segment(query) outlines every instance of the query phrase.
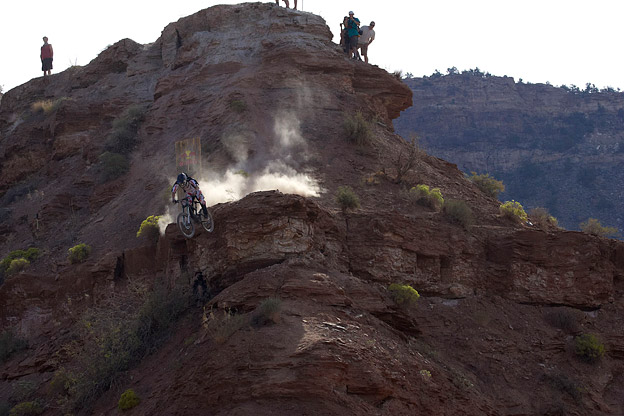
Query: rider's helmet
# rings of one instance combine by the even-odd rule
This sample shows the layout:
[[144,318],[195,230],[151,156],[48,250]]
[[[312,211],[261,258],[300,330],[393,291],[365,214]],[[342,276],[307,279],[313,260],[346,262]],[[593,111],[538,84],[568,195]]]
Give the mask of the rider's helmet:
[[187,175],[184,173],[180,173],[177,178],[177,183],[182,185],[183,184],[187,181]]

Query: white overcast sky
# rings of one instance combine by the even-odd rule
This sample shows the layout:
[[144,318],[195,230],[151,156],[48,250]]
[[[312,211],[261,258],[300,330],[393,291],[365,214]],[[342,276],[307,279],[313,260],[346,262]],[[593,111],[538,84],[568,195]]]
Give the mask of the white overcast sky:
[[[622,52],[624,37],[624,0],[385,0],[298,0],[299,9],[321,15],[329,25],[336,43],[341,18],[352,9],[363,24],[376,20],[376,40],[369,50],[370,63],[391,71],[400,70],[419,76],[429,75],[438,69],[444,74],[447,68],[454,66],[460,70],[478,67],[494,75],[506,75],[532,83],[573,84],[583,88],[588,81],[599,87],[610,86],[624,90],[624,59]],[[41,75],[39,53],[43,35],[48,36],[55,52],[53,73],[58,73],[73,64],[86,65],[108,46],[126,37],[144,44],[154,42],[168,23],[216,4],[235,4],[239,1],[155,0],[109,0],[98,2],[71,0],[44,1],[38,0],[3,0],[0,4],[0,85],[5,91]]]

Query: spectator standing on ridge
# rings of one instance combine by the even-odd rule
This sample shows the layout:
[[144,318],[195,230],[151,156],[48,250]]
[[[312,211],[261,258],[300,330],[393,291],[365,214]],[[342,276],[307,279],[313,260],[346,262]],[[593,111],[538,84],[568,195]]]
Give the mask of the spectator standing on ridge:
[[375,22],[372,20],[369,26],[364,26],[360,29],[362,33],[357,46],[361,49],[361,53],[364,57],[367,64],[368,62],[368,56],[367,52],[368,50],[368,46],[374,41],[375,37],[375,32],[373,28],[375,27]]
[[357,57],[357,53],[358,37],[360,36],[359,29],[360,22],[359,19],[354,17],[354,12],[350,10],[349,17],[347,27],[347,34],[349,38],[349,58],[353,57],[355,60]]
[[41,48],[40,56],[42,63],[42,70],[45,78],[47,71],[47,75],[51,75],[51,71],[53,68],[52,61],[53,63],[53,50],[52,45],[48,43],[48,39],[45,35],[43,38],[44,44]]
[[[286,8],[289,8],[289,0],[283,0],[286,6]],[[294,8],[296,11],[297,7],[297,0],[294,0]],[[279,4],[279,0],[276,0],[276,4],[280,5]]]
[[341,39],[340,44],[343,48],[344,53],[349,53],[350,49],[349,44],[349,38],[347,32],[347,28],[349,17],[345,16],[342,23],[340,24],[341,32]]

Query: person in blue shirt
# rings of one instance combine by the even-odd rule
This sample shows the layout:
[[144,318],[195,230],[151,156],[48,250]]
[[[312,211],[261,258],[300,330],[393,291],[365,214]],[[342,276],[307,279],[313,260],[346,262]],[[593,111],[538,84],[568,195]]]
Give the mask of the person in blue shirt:
[[359,30],[360,23],[359,19],[354,17],[354,12],[350,10],[347,25],[347,34],[349,38],[349,45],[350,49],[349,54],[349,58],[357,59],[357,51],[358,39],[360,35]]

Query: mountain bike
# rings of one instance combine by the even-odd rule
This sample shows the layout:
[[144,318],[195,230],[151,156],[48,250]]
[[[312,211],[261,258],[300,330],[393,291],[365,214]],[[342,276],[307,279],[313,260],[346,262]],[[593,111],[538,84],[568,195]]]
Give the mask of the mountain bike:
[[177,218],[177,223],[183,235],[188,238],[192,238],[195,233],[195,223],[199,223],[208,232],[212,232],[214,229],[214,223],[211,212],[207,208],[207,215],[204,216],[201,205],[197,199],[194,196],[190,205],[187,199],[181,199],[180,201],[182,205],[182,211]]

